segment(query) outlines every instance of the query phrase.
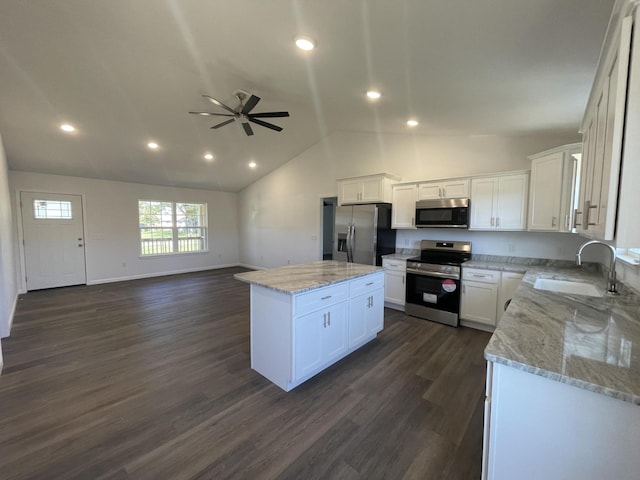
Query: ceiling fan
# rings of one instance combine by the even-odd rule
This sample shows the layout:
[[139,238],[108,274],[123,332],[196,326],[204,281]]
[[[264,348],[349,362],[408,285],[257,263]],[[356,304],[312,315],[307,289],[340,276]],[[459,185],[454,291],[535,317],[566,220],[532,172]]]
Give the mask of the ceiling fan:
[[237,120],[241,122],[247,136],[255,135],[249,122],[280,132],[284,128],[262,120],[260,118],[270,118],[289,117],[289,113],[284,111],[274,112],[250,113],[260,100],[261,98],[238,89],[234,94],[235,98],[239,101],[237,107],[233,109],[214,98],[208,95],[201,95],[217,106],[221,107],[229,113],[195,112],[188,113],[206,116],[211,116],[232,117],[209,128],[216,129],[233,122]]

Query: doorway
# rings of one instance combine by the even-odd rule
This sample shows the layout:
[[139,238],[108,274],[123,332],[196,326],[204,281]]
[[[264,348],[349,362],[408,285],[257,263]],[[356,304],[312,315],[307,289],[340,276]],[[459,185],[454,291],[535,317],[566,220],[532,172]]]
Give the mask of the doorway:
[[337,204],[337,197],[322,198],[323,206],[322,213],[322,260],[333,260],[334,231],[335,219],[335,212]]
[[86,284],[86,271],[82,197],[79,195],[21,192],[20,196],[27,290],[34,290],[82,284]]

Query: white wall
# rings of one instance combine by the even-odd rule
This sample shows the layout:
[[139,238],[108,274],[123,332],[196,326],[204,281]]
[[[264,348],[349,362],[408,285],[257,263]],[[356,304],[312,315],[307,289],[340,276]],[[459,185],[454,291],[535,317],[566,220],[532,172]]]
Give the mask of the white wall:
[[[8,170],[6,158],[1,136],[0,137],[0,337],[8,336],[13,318],[18,292],[15,271],[14,238],[11,205],[11,198],[8,177]],[[0,345],[0,372],[3,363],[1,343]]]
[[[321,252],[321,197],[337,195],[337,178],[387,172],[401,176],[404,181],[425,180],[515,170],[530,169],[530,162],[526,156],[554,147],[579,141],[579,136],[501,137],[439,137],[404,135],[380,135],[360,133],[336,132],[310,148],[275,171],[246,188],[239,193],[240,227],[240,260],[246,265],[268,267],[319,260]],[[540,234],[526,234],[517,235],[518,248],[515,252],[501,251],[502,255],[533,256],[542,252],[553,252],[552,258],[574,259],[573,243],[560,236],[544,236],[544,241],[554,245],[539,249]],[[473,250],[479,253],[495,254],[495,240],[503,243],[516,243],[515,237],[502,241],[503,233],[490,233],[486,240],[478,241]],[[400,233],[398,246],[403,248],[405,236]],[[411,241],[428,237],[417,232]],[[560,248],[564,248],[565,255],[558,254]]]
[[[89,284],[219,267],[239,264],[237,194],[222,192],[176,188],[73,177],[11,171],[9,177],[14,205],[19,191],[76,194],[83,195],[85,222],[85,241],[87,280]],[[138,199],[195,202],[208,203],[209,229],[209,252],[140,258],[139,254]],[[24,290],[24,265],[21,261],[20,282]],[[17,229],[21,220],[19,209],[14,208]]]

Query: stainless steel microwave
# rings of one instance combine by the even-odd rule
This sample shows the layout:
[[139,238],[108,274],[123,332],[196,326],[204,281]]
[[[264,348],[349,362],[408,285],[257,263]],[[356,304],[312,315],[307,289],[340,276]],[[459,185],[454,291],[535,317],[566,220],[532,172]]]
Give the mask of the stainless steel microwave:
[[443,199],[423,200],[416,202],[416,227],[429,228],[468,228],[469,206],[469,198],[452,198],[450,199]]

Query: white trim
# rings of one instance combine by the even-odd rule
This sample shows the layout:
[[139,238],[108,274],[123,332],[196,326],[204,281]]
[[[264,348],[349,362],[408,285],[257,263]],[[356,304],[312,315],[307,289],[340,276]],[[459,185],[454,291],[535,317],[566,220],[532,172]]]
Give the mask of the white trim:
[[214,270],[239,266],[239,264],[223,264],[225,265],[220,265],[183,269],[164,272],[158,272],[135,275],[130,276],[116,277],[88,281],[86,285],[95,285],[140,279],[188,273],[211,270]]
[[265,267],[258,266],[242,263],[240,263],[235,266],[238,266],[255,270],[264,270],[267,268]]
[[[11,330],[19,296],[19,292],[17,292],[14,299],[12,307],[9,313],[7,325],[7,331],[0,331],[0,338],[6,338],[10,336]],[[0,372],[2,367],[0,366]],[[1,355],[0,360],[1,362]]]

